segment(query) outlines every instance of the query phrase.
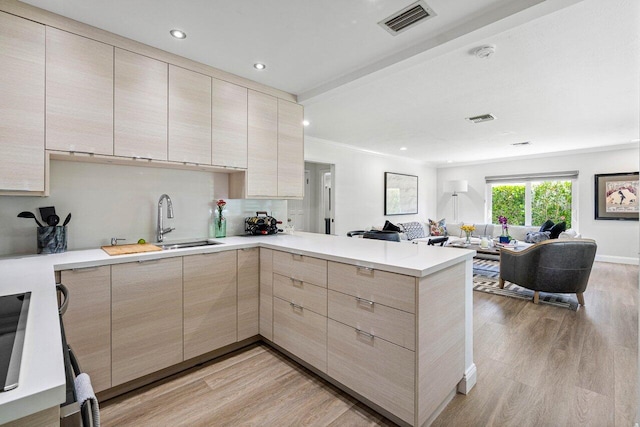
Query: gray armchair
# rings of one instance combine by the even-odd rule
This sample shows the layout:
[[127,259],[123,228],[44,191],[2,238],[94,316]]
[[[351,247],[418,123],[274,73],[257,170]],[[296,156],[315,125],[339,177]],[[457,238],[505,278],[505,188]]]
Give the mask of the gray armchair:
[[586,239],[554,239],[544,241],[521,251],[502,249],[500,253],[500,275],[499,286],[503,289],[505,280],[534,291],[534,298],[533,302],[537,304],[539,300],[539,292],[562,293],[576,293],[579,304],[584,306],[584,298],[583,293],[586,289],[596,252],[597,246],[594,240]]

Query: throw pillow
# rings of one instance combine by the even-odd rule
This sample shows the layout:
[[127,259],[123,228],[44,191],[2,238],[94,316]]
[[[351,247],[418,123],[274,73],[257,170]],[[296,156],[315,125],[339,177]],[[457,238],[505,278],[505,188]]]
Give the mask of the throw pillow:
[[403,223],[399,224],[403,228],[408,240],[412,240],[418,238],[422,238],[426,237],[424,232],[424,228],[422,226],[419,222],[409,222],[407,223]]
[[429,226],[430,235],[433,236],[445,236],[447,231],[446,228],[446,222],[444,218],[436,222],[430,219],[428,220]]
[[566,231],[566,222],[563,221],[554,225],[549,231],[550,231],[550,239],[557,239],[562,232]]
[[554,222],[553,221],[548,219],[548,220],[543,223],[539,231],[542,232],[550,231],[553,226],[554,226]]
[[548,232],[528,232],[525,238],[525,242],[528,243],[538,243],[542,241],[550,239],[549,238],[550,232],[546,231]]
[[386,220],[384,225],[382,229],[384,231],[391,231],[402,232],[402,229],[399,227],[390,222],[391,221]]

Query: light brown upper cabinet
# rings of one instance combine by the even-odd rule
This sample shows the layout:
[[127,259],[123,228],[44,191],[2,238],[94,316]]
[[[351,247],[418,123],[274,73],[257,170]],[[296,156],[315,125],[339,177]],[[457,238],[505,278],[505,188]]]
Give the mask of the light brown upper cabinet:
[[52,150],[84,152],[99,154],[113,155],[113,81],[114,47],[109,45],[47,26],[46,36],[46,148]]
[[172,161],[210,165],[212,156],[211,151],[211,123],[212,77],[175,66],[169,64],[169,132],[168,159]]
[[23,191],[45,191],[44,112],[45,78],[45,26],[4,13],[0,13],[0,62],[2,69],[0,73],[0,115],[2,122],[0,129],[0,190]]
[[212,165],[247,169],[247,88],[233,84],[214,78],[212,94]]
[[120,156],[161,160],[167,160],[168,65],[169,64],[117,48],[115,48],[115,87],[114,110],[114,155]]
[[300,198],[304,197],[304,170],[303,121],[303,107],[298,104],[280,99],[278,101],[278,197],[293,197]]
[[247,197],[277,197],[278,173],[278,128],[278,102],[276,97],[250,90],[248,90],[248,164],[246,190]]

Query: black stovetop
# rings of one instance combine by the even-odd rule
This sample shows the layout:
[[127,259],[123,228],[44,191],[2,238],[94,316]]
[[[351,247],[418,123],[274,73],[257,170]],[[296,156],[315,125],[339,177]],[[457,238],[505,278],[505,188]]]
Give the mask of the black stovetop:
[[22,354],[22,349],[24,342],[24,336],[31,292],[26,293],[0,296],[0,392],[15,389],[18,385],[18,379]]

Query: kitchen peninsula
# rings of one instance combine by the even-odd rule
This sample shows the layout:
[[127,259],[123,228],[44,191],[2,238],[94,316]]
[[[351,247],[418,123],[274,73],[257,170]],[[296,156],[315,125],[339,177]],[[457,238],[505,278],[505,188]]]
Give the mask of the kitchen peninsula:
[[[100,249],[1,260],[0,271],[8,282],[3,288],[4,293],[32,291],[32,306],[40,308],[28,320],[20,384],[16,390],[0,394],[0,424],[54,408],[64,399],[64,378],[57,321],[54,272],[61,272],[62,281],[84,271],[95,271],[97,267],[111,271],[106,282],[113,292],[112,302],[104,301],[112,310],[110,327],[115,328],[119,313],[128,301],[118,301],[118,291],[119,269],[175,264],[181,273],[173,284],[185,298],[180,305],[178,348],[174,366],[213,357],[261,339],[396,422],[405,425],[422,425],[431,422],[457,391],[467,393],[474,385],[476,376],[472,348],[472,251],[410,244],[301,233],[285,235],[217,239],[221,245],[110,257]],[[232,279],[238,285],[232,296],[233,304],[231,339],[221,343],[216,350],[199,350],[204,337],[189,329],[187,315],[198,311],[187,309],[189,278],[199,264],[221,269],[233,265]],[[113,329],[106,386],[96,386],[107,396],[132,384],[138,385],[142,377],[149,379],[153,373],[118,369],[125,364],[127,353],[119,361],[118,332]],[[255,265],[260,287],[240,289],[240,281],[247,281],[244,265]],[[224,256],[226,265],[213,263],[201,255]],[[158,366],[156,371],[171,368],[167,363]],[[241,296],[248,289],[254,289],[253,294]],[[87,369],[97,379],[101,374]],[[135,290],[132,284],[127,282],[127,290]],[[74,299],[72,288],[70,310]],[[74,346],[71,331],[68,338]]]

